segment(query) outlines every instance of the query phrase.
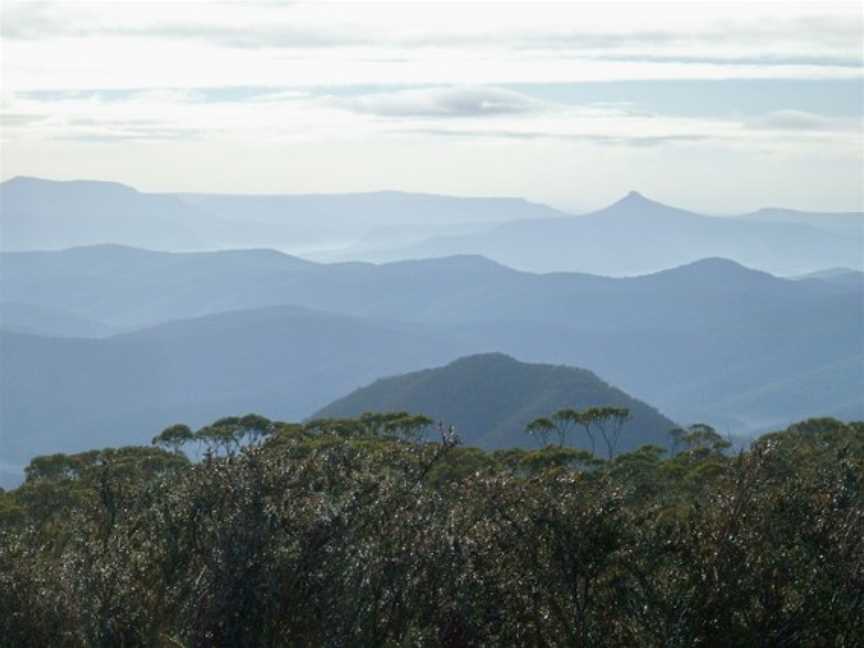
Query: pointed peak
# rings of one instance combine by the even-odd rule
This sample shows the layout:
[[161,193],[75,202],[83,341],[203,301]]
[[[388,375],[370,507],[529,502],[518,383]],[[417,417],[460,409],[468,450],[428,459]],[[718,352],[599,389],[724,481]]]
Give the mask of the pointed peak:
[[633,207],[637,206],[658,205],[659,203],[648,198],[641,193],[635,190],[630,190],[625,196],[615,203],[615,205]]
[[631,190],[623,197],[614,203],[593,213],[595,215],[600,215],[606,217],[643,218],[679,218],[685,216],[689,218],[697,215],[690,212],[664,204],[649,198],[637,191]]

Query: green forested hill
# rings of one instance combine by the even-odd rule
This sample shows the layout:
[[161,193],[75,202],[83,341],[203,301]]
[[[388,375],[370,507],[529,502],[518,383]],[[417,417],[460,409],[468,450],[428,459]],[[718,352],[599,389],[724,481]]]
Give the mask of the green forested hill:
[[[622,430],[621,450],[631,449],[647,443],[665,444],[674,423],[648,405],[607,384],[590,371],[566,366],[522,363],[504,354],[494,353],[464,357],[442,367],[381,379],[334,402],[319,411],[315,417],[352,417],[368,411],[406,411],[417,412],[455,426],[465,443],[488,448],[502,448],[533,445],[533,441],[525,432],[526,425],[533,420],[565,407],[578,409],[604,405],[629,408],[632,418]],[[579,447],[587,447],[588,439],[576,433],[571,438]]]

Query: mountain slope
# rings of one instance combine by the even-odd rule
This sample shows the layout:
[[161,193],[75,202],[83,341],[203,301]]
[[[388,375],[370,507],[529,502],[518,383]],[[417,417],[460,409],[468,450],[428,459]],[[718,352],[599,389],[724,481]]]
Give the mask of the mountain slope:
[[487,197],[462,197],[394,191],[379,191],[361,193],[323,194],[228,195],[224,194],[166,194],[226,221],[234,221],[282,224],[291,219],[326,222],[337,228],[353,229],[366,226],[373,221],[377,227],[391,227],[401,225],[419,225],[431,223],[493,223],[524,218],[552,218],[566,216],[555,209],[519,198]]
[[747,220],[780,223],[800,223],[850,236],[855,236],[856,232],[859,236],[864,228],[864,212],[844,212],[834,213],[806,212],[797,210],[778,208],[764,208],[740,217]]
[[[407,411],[420,413],[456,426],[464,443],[489,448],[502,448],[537,445],[525,432],[525,426],[535,418],[550,415],[562,407],[580,409],[593,406],[628,407],[633,418],[623,427],[619,451],[626,451],[647,443],[666,444],[668,431],[675,425],[654,409],[604,382],[591,372],[571,367],[523,363],[503,354],[485,354],[461,358],[443,367],[379,380],[336,401],[318,411],[314,417],[352,417],[368,411]],[[575,445],[590,448],[586,439],[574,434]]]
[[18,302],[0,302],[0,330],[52,337],[70,337],[91,338],[106,337],[119,332],[112,327],[101,322],[81,317],[59,310],[31,304]]
[[286,307],[227,313],[162,325],[154,328],[98,340],[49,338],[0,332],[0,458],[7,463],[23,462],[35,453],[81,450],[91,447],[146,442],[163,427],[180,420],[198,426],[217,417],[251,411],[286,420],[300,419],[330,400],[381,375],[415,369],[466,352],[447,340],[413,328]]
[[766,382],[728,399],[715,403],[714,407],[719,411],[724,409],[729,412],[740,412],[749,417],[746,422],[749,428],[756,431],[764,432],[776,429],[776,422],[779,418],[800,419],[823,416],[830,416],[844,420],[864,420],[864,354],[857,354],[845,359],[829,363],[811,370],[792,374],[773,382]]
[[831,284],[841,290],[857,291],[860,294],[864,294],[864,272],[847,268],[832,268],[806,274],[795,278],[801,280],[814,280]]
[[[368,358],[366,378],[446,362],[460,354],[499,351],[530,361],[587,367],[623,390],[649,402],[683,424],[704,420],[741,434],[762,426],[781,427],[794,419],[762,398],[742,398],[777,384],[776,402],[793,393],[795,376],[826,376],[819,369],[864,354],[864,291],[839,288],[827,280],[785,280],[721,259],[708,259],[650,275],[617,279],[568,273],[538,275],[516,271],[477,256],[467,256],[387,264],[315,264],[268,250],[184,254],[158,253],[112,246],[39,253],[0,254],[0,292],[9,300],[28,302],[127,329],[194,317],[201,326],[223,311],[259,311],[286,304],[327,312],[348,322],[371,320],[386,329],[395,328],[404,341],[400,353],[426,362],[407,366],[388,364],[399,359],[384,343],[364,349],[363,338],[340,333],[346,357],[353,354]],[[243,328],[237,328],[237,341],[205,333],[190,334],[191,344],[172,343],[172,356],[151,348],[147,354],[132,354],[130,362],[152,367],[159,357],[166,369],[151,371],[152,382],[164,381],[179,393],[199,380],[194,367],[214,367],[211,360],[252,344]],[[252,376],[274,374],[264,343],[250,351],[245,371]],[[51,353],[36,343],[24,346],[35,359],[20,358],[22,367],[31,363],[51,375]],[[34,388],[17,405],[39,419],[41,374],[32,376]],[[114,340],[98,353],[111,357],[111,371],[123,375],[125,346]],[[864,392],[857,373],[839,372],[835,392]],[[306,353],[292,362],[290,371],[315,372],[322,357]],[[844,415],[828,391],[820,389],[818,412]],[[310,399],[305,407],[290,411],[306,414],[324,401]],[[277,348],[281,343],[271,330],[260,334]],[[170,371],[187,377],[187,383],[171,383]],[[214,378],[202,369],[201,385],[214,385]],[[309,337],[311,348],[324,348],[325,340]],[[157,398],[176,398],[148,388]],[[326,392],[334,399],[343,390]],[[379,348],[377,359],[368,353]],[[77,362],[90,363],[84,354]]]
[[[685,320],[693,324],[705,316],[713,321],[746,318],[751,311],[762,312],[788,306],[807,307],[838,291],[822,282],[800,282],[781,279],[720,259],[708,259],[647,276],[617,279],[572,273],[540,275],[516,271],[478,256],[461,256],[375,265],[366,263],[316,264],[270,250],[244,250],[198,253],[162,253],[115,246],[98,246],[54,252],[0,253],[0,292],[5,300],[36,304],[126,328],[149,326],[168,320],[200,316],[226,311],[286,304],[359,316],[424,322],[521,321],[574,322],[583,327],[616,327],[627,323],[637,311],[642,324],[646,317],[659,325],[680,327]],[[737,306],[730,312],[729,301]]]

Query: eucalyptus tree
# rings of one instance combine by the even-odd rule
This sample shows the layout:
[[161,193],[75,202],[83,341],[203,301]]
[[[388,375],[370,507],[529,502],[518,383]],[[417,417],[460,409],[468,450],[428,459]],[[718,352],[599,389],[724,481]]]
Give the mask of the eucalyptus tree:
[[[547,417],[539,417],[530,422],[526,427],[526,432],[541,440],[543,446],[548,445],[549,438],[553,435],[558,439],[558,447],[564,447],[568,441],[568,437],[575,427],[579,422],[579,411],[569,408],[562,408]],[[594,451],[592,442],[592,452]]]
[[599,432],[607,451],[610,460],[614,457],[623,427],[631,417],[629,408],[605,406],[607,407],[591,407],[577,413],[577,420],[588,432],[592,427]]

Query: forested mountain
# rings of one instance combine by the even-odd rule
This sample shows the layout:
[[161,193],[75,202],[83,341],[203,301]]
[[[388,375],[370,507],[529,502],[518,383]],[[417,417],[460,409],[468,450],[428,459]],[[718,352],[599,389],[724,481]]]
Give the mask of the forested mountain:
[[584,215],[564,219],[506,222],[490,231],[465,236],[439,237],[416,245],[369,256],[377,260],[442,256],[466,253],[480,254],[513,267],[538,272],[571,271],[617,276],[641,274],[692,262],[707,257],[721,257],[780,275],[799,274],[838,264],[861,268],[864,263],[861,252],[864,242],[864,214],[842,214],[843,223],[853,223],[839,231],[828,216],[793,214],[786,220],[745,216],[738,218],[706,216],[668,206],[649,199],[636,192],[632,193],[606,208]]
[[[645,444],[665,445],[669,439],[668,432],[676,425],[654,409],[604,382],[589,371],[572,367],[523,363],[503,354],[484,354],[461,358],[443,367],[385,378],[359,389],[319,410],[312,418],[342,418],[355,417],[367,412],[407,411],[416,412],[455,426],[463,443],[486,448],[506,448],[536,445],[526,434],[526,427],[531,421],[565,408],[576,409],[606,406],[629,409],[632,418],[622,427],[619,451],[631,450]],[[575,430],[567,442],[591,450],[588,437]]]

